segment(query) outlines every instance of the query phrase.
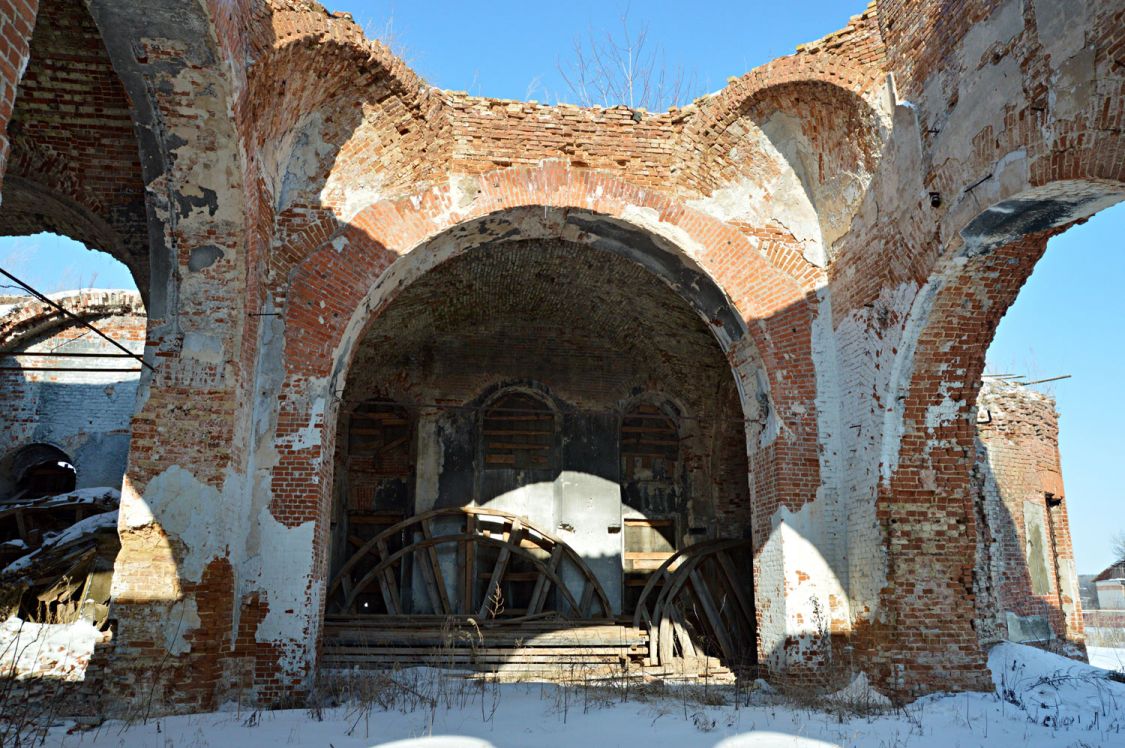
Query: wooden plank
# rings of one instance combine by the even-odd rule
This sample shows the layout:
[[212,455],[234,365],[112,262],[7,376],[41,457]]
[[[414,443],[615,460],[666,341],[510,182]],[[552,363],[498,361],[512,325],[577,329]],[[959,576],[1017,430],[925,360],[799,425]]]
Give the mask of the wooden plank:
[[[437,552],[435,546],[429,546],[428,551],[429,561],[435,583],[439,594],[440,612],[445,615],[453,613]],[[421,521],[423,536],[428,540],[433,539],[431,520],[427,518]]]
[[670,616],[674,633],[680,643],[682,656],[685,658],[694,658],[697,654],[696,649],[682,612],[678,607],[674,606],[670,610]]
[[[640,572],[652,572],[660,569],[662,565],[662,559],[643,560],[631,559],[625,559],[632,567],[625,571]],[[645,583],[642,581],[638,581],[638,586]]]
[[593,599],[595,586],[590,579],[587,579],[584,588],[582,598],[580,602],[579,614],[584,618],[590,617],[590,610]]
[[751,631],[755,622],[754,609],[742,586],[739,582],[738,575],[733,563],[726,551],[718,551],[715,556],[726,579],[727,586],[731,590],[745,622],[749,624]]
[[[422,576],[423,582],[432,610],[436,613],[441,613],[441,599],[438,594],[436,582],[433,576],[433,568],[428,556],[428,551],[433,551],[432,545],[431,547],[417,549],[412,555],[414,562],[414,567],[417,568]],[[422,555],[422,559],[418,558]]]
[[[648,639],[644,631],[614,624],[600,624],[591,626],[578,626],[551,628],[527,625],[484,629],[482,634],[487,641],[527,641],[530,645],[538,643],[559,642],[610,642],[617,643],[640,642]],[[399,626],[365,626],[361,623],[340,623],[326,624],[325,631],[328,636],[353,636],[367,638],[389,637],[401,640],[427,640],[444,636],[451,630],[476,630],[467,620],[464,624],[456,623],[451,626],[427,626],[422,628]]]
[[[388,613],[395,614],[401,612],[399,604],[399,592],[393,569],[387,567],[379,577],[379,581]],[[381,535],[375,544],[381,561],[385,560],[389,555],[385,541]]]
[[[532,615],[540,613],[545,603],[551,584],[547,575],[541,572],[532,593],[527,612]],[[563,548],[560,543],[552,549],[547,568],[553,572],[557,572],[563,553]]]
[[626,551],[624,554],[624,559],[629,560],[651,560],[664,561],[674,555],[675,551]]
[[545,652],[525,652],[515,649],[445,649],[427,650],[409,647],[351,647],[345,648],[325,647],[323,656],[351,660],[383,656],[398,658],[440,657],[463,661],[467,660],[505,662],[610,662],[629,657],[628,651],[614,652],[590,652],[576,648]]
[[[462,600],[461,612],[468,615],[473,609],[473,600],[475,585],[475,543],[471,539],[463,544],[464,552],[463,551]],[[472,537],[476,532],[476,516],[469,513],[466,517],[466,535]]]
[[344,600],[346,601],[352,598],[351,591],[352,589],[350,576],[346,576],[342,578],[342,587],[344,595]]
[[675,519],[659,519],[637,518],[623,518],[625,526],[652,527],[665,527],[674,525]]
[[510,529],[498,554],[479,612],[482,617],[489,613],[489,609],[493,602],[493,596],[497,594],[508,565],[513,543],[518,545],[524,532],[519,517],[512,520]]
[[694,568],[689,574],[689,583],[699,601],[713,633],[717,640],[723,653],[724,658],[729,662],[733,662],[735,655],[735,649],[725,624],[721,617],[708,588],[699,573],[699,568]]
[[654,664],[668,665],[675,659],[674,646],[674,626],[669,616],[662,616],[658,625],[658,636],[653,638],[650,630],[650,653],[655,647],[657,655]]

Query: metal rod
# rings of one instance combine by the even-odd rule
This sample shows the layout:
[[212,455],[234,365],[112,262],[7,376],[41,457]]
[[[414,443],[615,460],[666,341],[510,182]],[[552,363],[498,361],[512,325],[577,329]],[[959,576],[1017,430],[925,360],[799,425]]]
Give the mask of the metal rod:
[[142,369],[108,368],[103,368],[91,367],[87,368],[77,367],[0,367],[0,372],[21,372],[26,373],[49,372],[131,372],[138,373],[143,371]]
[[136,358],[135,354],[111,353],[75,352],[54,351],[42,352],[28,352],[0,352],[0,356],[23,357],[65,357],[88,358]]
[[87,321],[69,311],[23,281],[1,268],[0,273],[9,279],[23,287],[42,302],[56,309],[75,321],[91,330],[126,354],[135,359],[143,366],[154,372],[154,367],[144,361],[142,357],[132,352]]
[[1073,376],[1068,374],[1044,379],[1025,382],[1021,382],[1020,384],[1025,386],[1050,382],[1067,379]]

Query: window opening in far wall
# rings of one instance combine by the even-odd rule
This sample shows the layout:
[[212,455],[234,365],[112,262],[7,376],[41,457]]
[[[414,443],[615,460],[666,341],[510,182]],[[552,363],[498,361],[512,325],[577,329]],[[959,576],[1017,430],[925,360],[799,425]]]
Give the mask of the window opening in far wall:
[[550,407],[540,399],[522,392],[503,394],[489,406],[484,414],[482,428],[484,464],[485,469],[521,469],[552,470],[557,467],[557,451],[555,447],[556,417]]

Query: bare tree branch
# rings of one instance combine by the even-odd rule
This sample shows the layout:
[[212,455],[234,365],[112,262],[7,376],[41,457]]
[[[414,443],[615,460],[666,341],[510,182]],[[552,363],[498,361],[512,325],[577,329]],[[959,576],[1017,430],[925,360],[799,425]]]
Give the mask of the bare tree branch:
[[650,45],[647,24],[636,31],[631,27],[627,9],[620,19],[621,28],[619,37],[608,31],[600,35],[591,29],[585,38],[575,37],[570,60],[566,63],[560,60],[558,70],[574,101],[583,106],[613,106],[623,104],[631,108],[659,111],[683,104],[696,87],[694,76],[687,76],[682,68],[668,69],[663,49]]

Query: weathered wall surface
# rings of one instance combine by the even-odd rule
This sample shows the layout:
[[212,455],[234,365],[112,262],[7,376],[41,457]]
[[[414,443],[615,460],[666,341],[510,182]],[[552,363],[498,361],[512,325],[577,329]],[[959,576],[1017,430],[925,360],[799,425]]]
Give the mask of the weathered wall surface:
[[[5,172],[10,150],[10,139],[8,128],[19,83],[25,71],[29,53],[30,41],[38,9],[38,0],[5,0],[0,7],[0,79],[0,179]],[[0,194],[4,184],[0,180]]]
[[[1125,9],[1119,0],[879,1],[834,34],[747,74],[691,106],[661,114],[492,101],[433,89],[351,22],[307,0],[153,0],[142,15],[123,0],[51,0],[38,9],[17,2],[0,69],[0,123],[26,122],[24,153],[43,155],[49,106],[104,104],[109,149],[78,137],[57,147],[66,159],[44,159],[43,208],[0,221],[7,234],[53,227],[128,258],[145,289],[152,375],[141,381],[122,506],[122,549],[114,582],[119,625],[113,670],[117,685],[181,708],[209,707],[237,692],[269,703],[303,689],[314,670],[327,565],[338,404],[361,335],[405,287],[437,265],[495,237],[571,241],[613,251],[648,268],[706,323],[730,365],[747,431],[747,486],[762,660],[773,673],[819,667],[829,659],[821,624],[883,688],[901,695],[988,685],[972,576],[980,569],[974,483],[977,389],[985,350],[1000,319],[1054,232],[1122,197]],[[84,50],[103,87],[44,73],[73,70],[59,54],[69,45]],[[28,80],[26,115],[7,117],[7,91],[20,109],[20,78]],[[127,106],[136,150],[120,149]]]
[[[0,395],[6,412],[0,422],[1,462],[31,444],[46,444],[57,447],[70,457],[76,471],[77,487],[120,486],[125,470],[140,367],[134,359],[88,358],[89,354],[120,354],[119,350],[77,322],[65,318],[42,302],[30,301],[8,310],[0,320],[0,352],[51,352],[52,357],[0,357],[0,365],[22,370],[0,372]],[[145,311],[138,294],[120,291],[86,291],[52,295],[55,301],[139,355],[143,353],[146,329]],[[135,372],[81,371],[43,371],[52,368],[100,368],[131,369]],[[0,473],[0,498],[14,488],[13,476]],[[59,355],[67,353],[86,354],[74,357]]]
[[978,438],[976,476],[983,547],[978,562],[988,572],[978,577],[987,589],[977,591],[993,604],[983,607],[979,626],[984,640],[1081,642],[1082,636],[1082,612],[1058,448],[1059,422],[1053,399],[1022,386],[986,379],[978,397]]

